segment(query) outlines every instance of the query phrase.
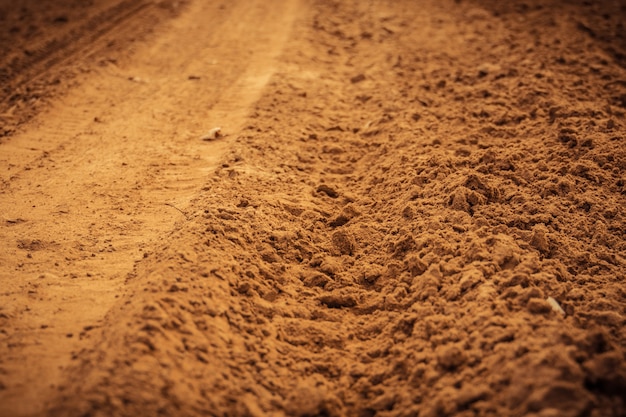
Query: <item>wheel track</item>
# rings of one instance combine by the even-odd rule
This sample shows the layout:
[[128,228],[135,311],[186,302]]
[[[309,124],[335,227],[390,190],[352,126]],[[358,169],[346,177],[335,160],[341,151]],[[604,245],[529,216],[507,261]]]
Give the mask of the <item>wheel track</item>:
[[[0,373],[0,416],[37,416],[59,393],[76,355],[90,344],[88,330],[102,325],[106,312],[123,292],[123,283],[138,262],[156,251],[170,233],[193,216],[191,202],[205,183],[206,175],[216,169],[231,141],[246,123],[246,116],[277,66],[275,61],[286,40],[298,8],[295,0],[283,0],[278,8],[258,0],[214,3],[190,2],[179,18],[162,25],[165,30],[133,45],[132,57],[117,44],[111,51],[119,61],[102,60],[103,66],[92,65],[86,76],[77,77],[81,88],[70,90],[0,146],[1,197],[7,210],[0,238],[5,244],[0,262],[7,266],[0,276],[5,288],[0,301],[0,319],[14,327],[1,336]],[[52,73],[64,76],[66,63],[76,61],[76,66],[99,54],[111,41],[150,34],[150,22],[165,15],[157,1],[112,25],[110,31],[60,57],[56,52],[29,69],[32,73],[54,61],[51,71],[39,71],[39,82],[46,82]],[[198,139],[207,128],[220,125],[227,137],[211,144]],[[28,242],[38,243],[41,248],[27,256]]]

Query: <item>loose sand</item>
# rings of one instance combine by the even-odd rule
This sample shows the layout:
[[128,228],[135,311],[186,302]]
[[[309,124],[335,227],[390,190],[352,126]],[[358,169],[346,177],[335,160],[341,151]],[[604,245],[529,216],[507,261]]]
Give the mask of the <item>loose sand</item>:
[[[131,3],[100,0],[80,7],[67,0],[51,10],[34,2],[23,13],[39,32],[21,20],[17,9],[4,6],[1,38],[14,69],[6,72],[0,131],[0,244],[0,414],[55,416],[570,416],[626,416],[626,212],[626,7],[623,2],[446,0],[400,1],[260,1]],[[51,52],[35,48],[30,61],[19,53],[35,42],[48,43],[57,38]],[[217,125],[225,135],[209,142],[199,138]],[[74,44],[75,33],[83,34],[80,49]]]

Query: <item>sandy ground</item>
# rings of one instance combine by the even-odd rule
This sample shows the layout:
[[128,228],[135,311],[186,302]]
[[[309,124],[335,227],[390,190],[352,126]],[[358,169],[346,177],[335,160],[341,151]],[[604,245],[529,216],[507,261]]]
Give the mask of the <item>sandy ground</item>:
[[[626,31],[624,2],[445,0],[363,2],[319,0],[184,2],[58,0],[48,7],[33,0],[20,6],[0,1],[1,90],[0,105],[0,416],[543,416],[626,416],[626,221]],[[207,142],[201,136],[218,125],[224,135]]]

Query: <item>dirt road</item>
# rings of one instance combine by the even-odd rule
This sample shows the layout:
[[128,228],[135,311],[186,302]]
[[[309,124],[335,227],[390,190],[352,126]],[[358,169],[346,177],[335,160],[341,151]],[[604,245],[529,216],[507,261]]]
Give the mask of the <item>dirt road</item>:
[[[409,1],[389,2],[326,1],[132,2],[101,0],[80,7],[67,0],[51,8],[28,2],[20,9],[1,5],[4,51],[0,116],[0,243],[0,415],[359,416],[623,416],[626,412],[626,306],[625,169],[626,56],[625,9],[619,2],[574,2]],[[226,135],[207,142],[200,137],[218,125]]]
[[[251,105],[257,100],[265,83],[275,70],[275,57],[281,50],[295,15],[294,4],[285,1],[280,15],[260,2],[209,6],[197,3],[188,6],[177,20],[162,24],[159,35],[140,45],[125,43],[138,51],[110,51],[97,68],[90,67],[79,52],[69,57],[90,71],[76,82],[81,85],[51,103],[41,115],[2,143],[2,242],[7,242],[1,255],[3,291],[1,301],[3,320],[11,320],[13,329],[3,328],[5,351],[2,358],[4,392],[1,407],[7,415],[31,413],[42,409],[43,396],[58,389],[63,371],[85,345],[87,333],[103,325],[103,317],[123,292],[123,284],[135,264],[165,242],[178,223],[192,217],[190,202],[200,192],[210,171],[216,168],[231,138],[241,129]],[[227,136],[214,144],[200,141],[201,135],[219,125]],[[145,14],[134,14],[122,23],[139,29],[150,23]],[[52,51],[46,58],[53,61],[66,50]],[[25,77],[18,74],[13,81],[19,87]],[[108,5],[119,14],[127,9]],[[68,69],[58,66],[53,71],[61,72]]]

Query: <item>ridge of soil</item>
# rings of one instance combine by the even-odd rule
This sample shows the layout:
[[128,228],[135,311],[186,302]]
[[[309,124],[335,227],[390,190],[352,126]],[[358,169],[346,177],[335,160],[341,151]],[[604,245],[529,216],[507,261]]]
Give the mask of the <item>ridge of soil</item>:
[[[310,3],[290,2],[275,10],[282,54],[267,53],[266,70],[242,72],[241,91],[256,85],[258,94],[227,103],[242,123],[223,143],[223,152],[184,209],[187,216],[137,263],[102,322],[86,334],[58,390],[39,415],[80,416],[208,415],[223,416],[622,416],[626,414],[626,300],[625,175],[626,71],[622,58],[624,9],[617,3],[560,2],[422,1],[373,2],[316,0]],[[173,130],[170,135],[181,144],[193,141]],[[269,23],[256,36],[273,32]]]

